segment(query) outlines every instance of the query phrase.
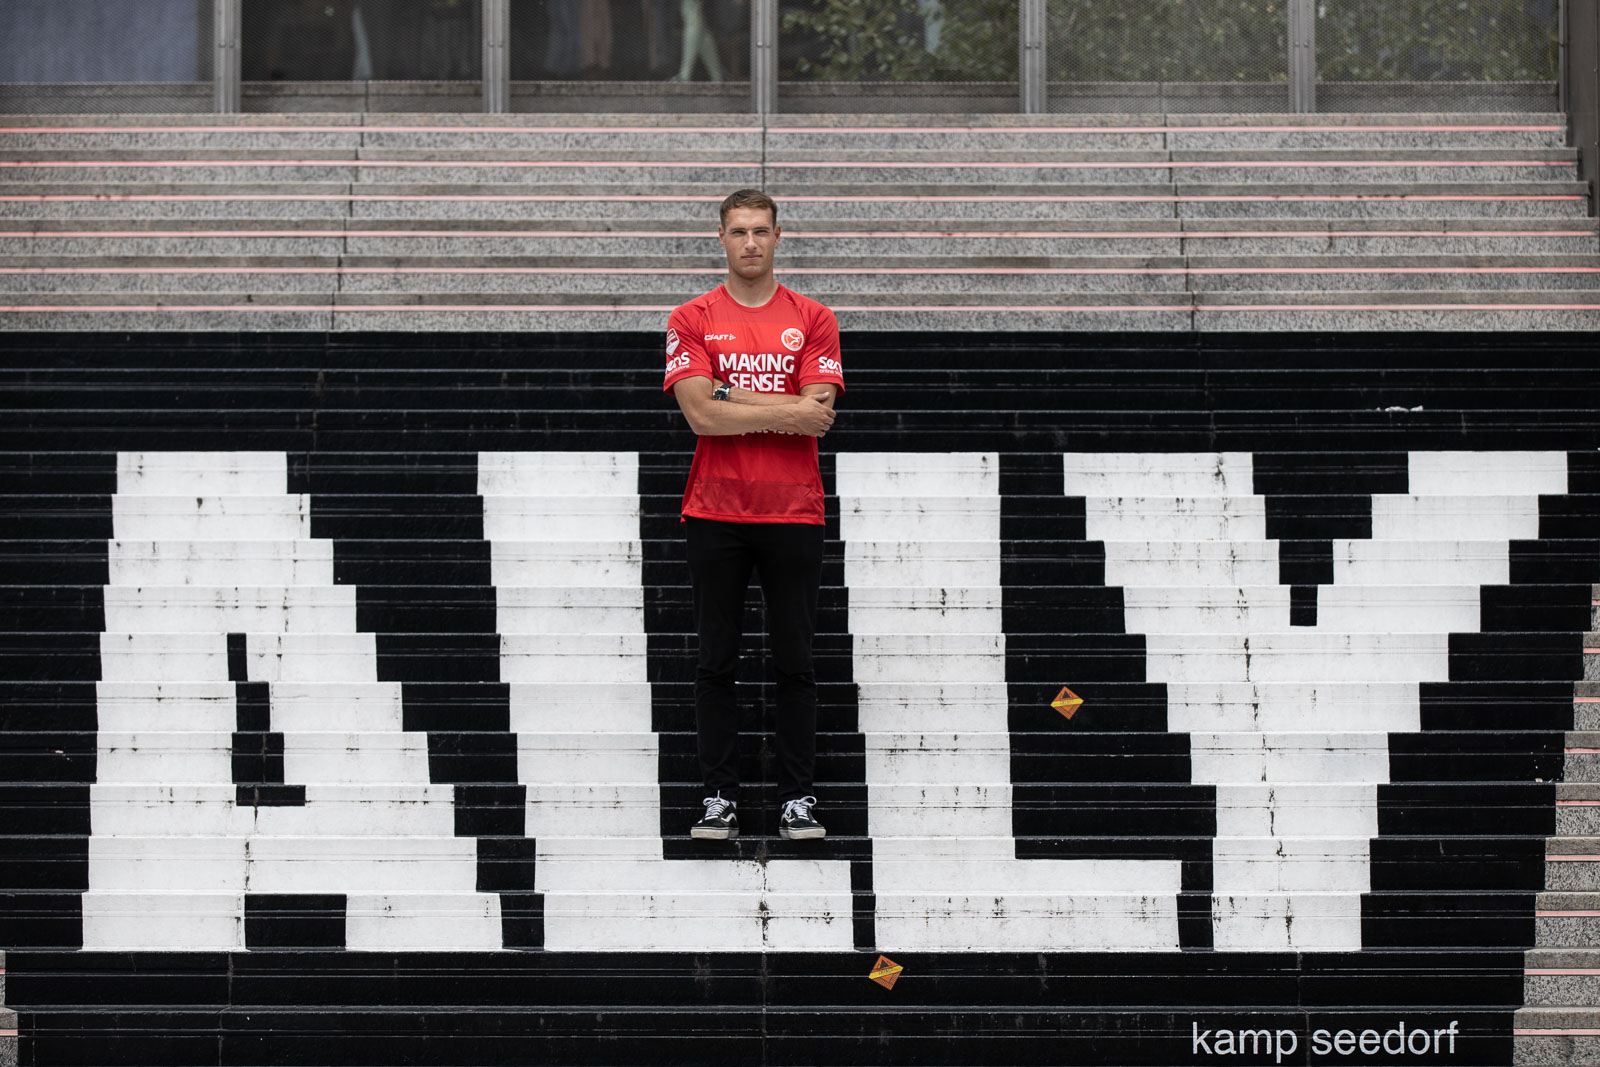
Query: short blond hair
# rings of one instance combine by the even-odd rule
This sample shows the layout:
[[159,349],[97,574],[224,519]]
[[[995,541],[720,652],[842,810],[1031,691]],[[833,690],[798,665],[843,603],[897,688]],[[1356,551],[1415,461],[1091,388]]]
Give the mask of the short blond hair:
[[722,201],[720,209],[720,222],[724,227],[730,210],[740,208],[764,209],[770,212],[773,224],[777,225],[778,209],[776,202],[765,193],[759,190],[746,188],[735,191]]

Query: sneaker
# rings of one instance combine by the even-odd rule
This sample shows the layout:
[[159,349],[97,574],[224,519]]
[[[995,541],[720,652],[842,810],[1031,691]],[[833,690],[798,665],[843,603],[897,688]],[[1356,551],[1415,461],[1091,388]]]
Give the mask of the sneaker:
[[738,836],[739,830],[734,802],[720,797],[720,792],[712,797],[704,798],[705,815],[691,827],[691,837],[695,839],[708,840],[726,840]]
[[814,795],[786,801],[780,821],[779,832],[781,838],[792,840],[803,839],[820,839],[825,837],[825,828],[812,816],[812,809],[817,802]]

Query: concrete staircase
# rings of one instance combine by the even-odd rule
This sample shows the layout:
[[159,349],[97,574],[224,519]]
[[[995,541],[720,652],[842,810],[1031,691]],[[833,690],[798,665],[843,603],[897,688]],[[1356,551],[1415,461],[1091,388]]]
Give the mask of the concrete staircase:
[[[1461,834],[1438,810],[1472,811],[1474,734],[1430,725],[1419,690],[1448,685],[1457,702],[1477,698],[1463,640],[1479,642],[1490,678],[1533,678],[1560,638],[1524,621],[1554,590],[1509,570],[1514,543],[1582,528],[1542,499],[1564,497],[1570,478],[1566,453],[1411,453],[1394,490],[1370,496],[1370,536],[1332,540],[1326,584],[1311,589],[1308,618],[1284,568],[1328,515],[1363,505],[1334,494],[1294,494],[1360,457],[1335,453],[1313,468],[1246,453],[842,453],[830,461],[830,561],[821,603],[819,790],[832,834],[822,844],[773,842],[770,785],[745,798],[749,837],[724,852],[684,838],[698,799],[689,680],[693,639],[676,517],[683,455],[535,451],[413,457],[237,451],[123,453],[117,457],[105,586],[62,591],[35,620],[68,619],[96,596],[103,610],[95,732],[71,743],[96,748],[84,948],[134,952],[314,946],[319,905],[341,948],[370,950],[845,951],[883,945],[902,951],[1325,951],[1414,946],[1423,933],[1378,934],[1369,895],[1423,909],[1450,892],[1528,889],[1514,829]],[[1538,818],[1539,735],[1516,733],[1487,742],[1511,748],[1483,788],[1504,788],[1517,826]],[[1069,727],[1042,703],[1065,681],[1090,702]],[[1592,866],[1550,864],[1549,890],[1587,890]],[[1591,855],[1589,840],[1558,838],[1553,853]],[[1410,803],[1411,832],[1382,834]],[[752,751],[746,780],[771,782]],[[1191,905],[1201,916],[1199,941],[1184,926]]]
[[764,125],[747,116],[334,115],[0,118],[0,330],[660,330],[667,309],[716,284],[724,268],[711,234],[717,201],[735,186],[761,186],[780,200],[785,235],[779,271],[788,284],[835,307],[845,330],[1582,330],[1600,327],[1600,245],[1560,114],[1229,116],[775,116]]
[[1526,954],[1525,1007],[1517,1013],[1517,1064],[1600,1064],[1600,586],[1595,586],[1590,632],[1585,635],[1585,680],[1575,687],[1574,731],[1568,734],[1564,779],[1557,789],[1557,836],[1549,840],[1545,892],[1538,897],[1537,946]]
[[[820,621],[822,847],[774,839],[770,788],[751,784],[746,839],[707,849],[683,834],[695,806],[688,596],[677,516],[689,435],[660,385],[654,336],[14,335],[0,378],[5,633],[0,636],[0,918],[26,1055],[39,1063],[285,1063],[513,1062],[944,1063],[1195,1063],[1190,1036],[1272,1013],[1308,1044],[1317,1027],[1460,1027],[1462,1065],[1554,1051],[1581,1034],[1512,1034],[1529,945],[1592,933],[1539,894],[1593,886],[1545,879],[1550,834],[1584,740],[1594,689],[1575,691],[1600,568],[1599,376],[1586,338],[1324,337],[1305,362],[1285,361],[1277,339],[963,336],[863,334],[848,349],[850,394],[823,452],[830,519]],[[1586,976],[1529,974],[1534,1012],[1553,999]],[[907,969],[892,992],[865,977],[880,951]],[[749,737],[746,781],[768,782],[771,756]],[[1047,704],[1065,683],[1087,700],[1069,722]],[[1561,830],[1594,834],[1581,805],[1561,806]],[[1521,1029],[1574,1031],[1585,1023],[1529,1015]],[[743,677],[758,712],[764,677]]]

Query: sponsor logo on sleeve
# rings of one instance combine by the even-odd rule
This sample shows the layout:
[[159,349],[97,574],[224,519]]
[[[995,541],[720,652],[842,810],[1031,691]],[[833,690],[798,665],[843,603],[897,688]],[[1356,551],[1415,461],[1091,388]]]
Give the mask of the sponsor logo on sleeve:
[[824,356],[819,358],[818,365],[818,369],[821,374],[842,376],[842,361]]
[[781,336],[781,340],[785,347],[792,351],[799,351],[804,343],[804,334],[799,329],[790,328],[785,330]]
[[669,356],[674,354],[680,343],[679,337],[675,329],[668,328],[666,340],[666,351]]
[[686,354],[682,354],[669,359],[666,364],[665,375],[669,377],[678,370],[689,368],[692,359]]

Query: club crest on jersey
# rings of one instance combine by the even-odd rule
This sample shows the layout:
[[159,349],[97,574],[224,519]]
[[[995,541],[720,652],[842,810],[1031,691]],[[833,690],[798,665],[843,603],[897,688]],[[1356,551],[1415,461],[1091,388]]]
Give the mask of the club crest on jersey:
[[676,350],[681,342],[675,329],[669,328],[666,338],[666,351],[668,355],[672,355]]
[[798,329],[794,328],[790,328],[785,330],[781,336],[782,343],[791,351],[799,351],[803,345],[804,341],[804,334]]

